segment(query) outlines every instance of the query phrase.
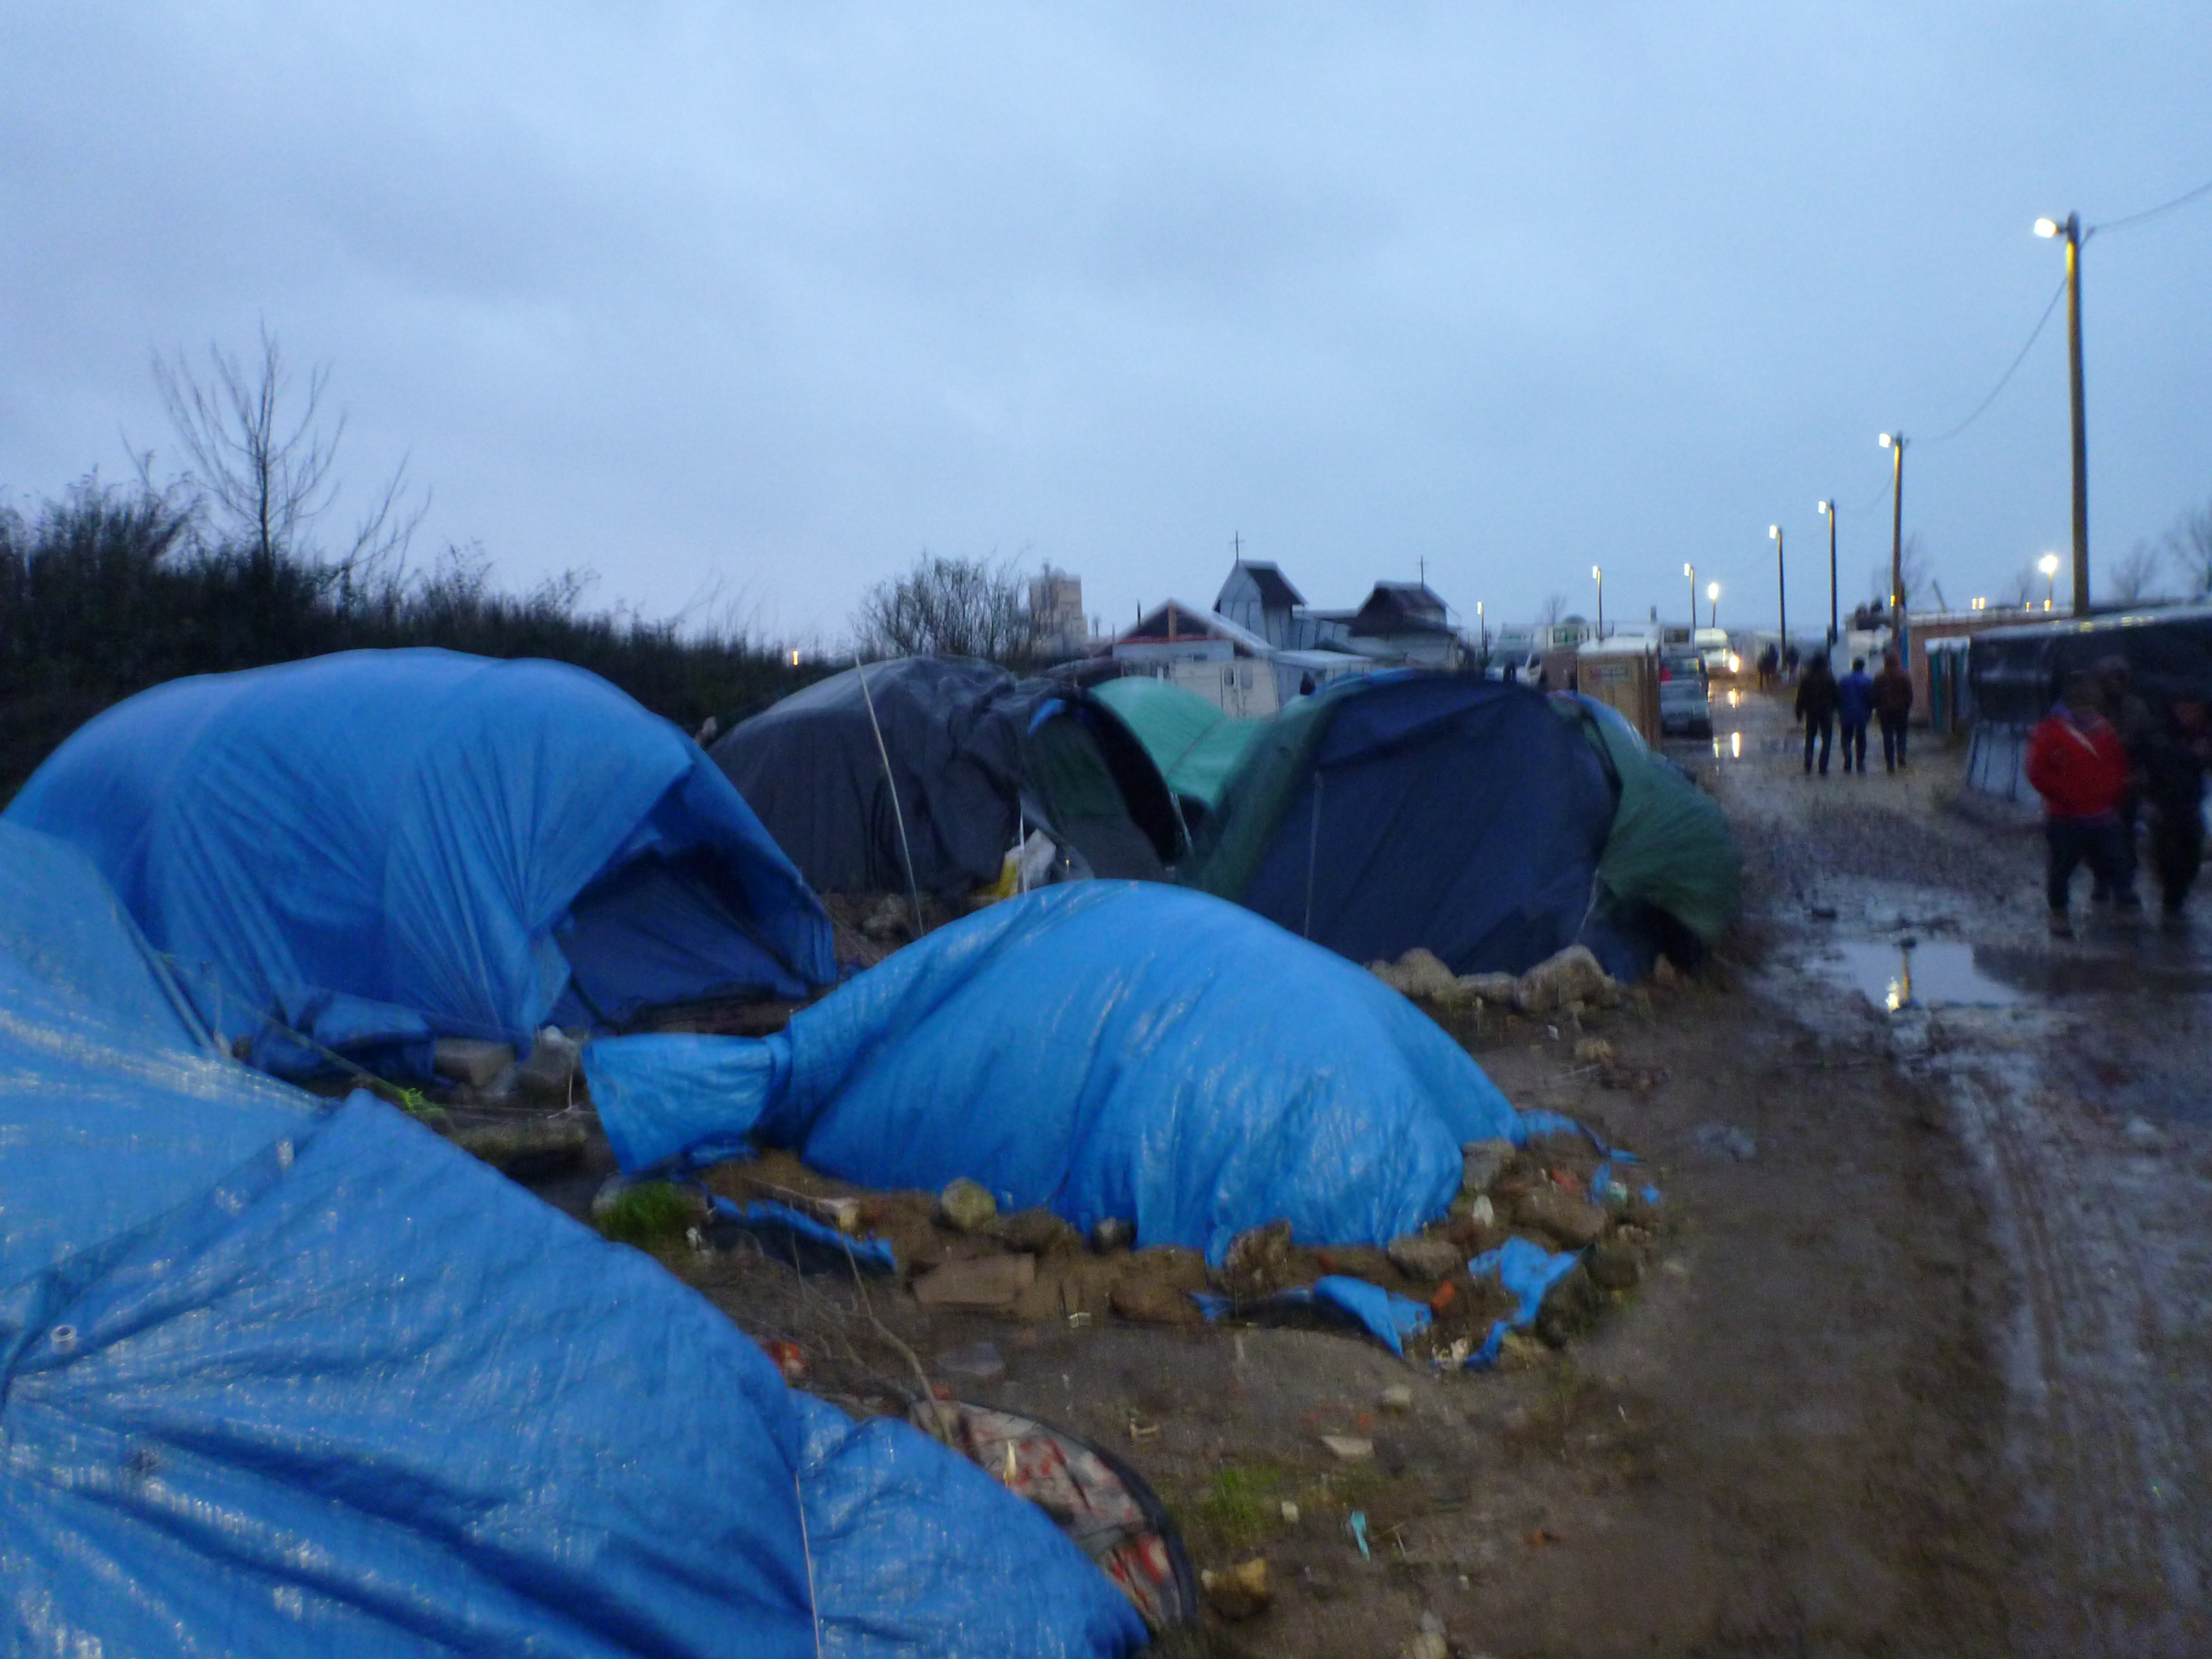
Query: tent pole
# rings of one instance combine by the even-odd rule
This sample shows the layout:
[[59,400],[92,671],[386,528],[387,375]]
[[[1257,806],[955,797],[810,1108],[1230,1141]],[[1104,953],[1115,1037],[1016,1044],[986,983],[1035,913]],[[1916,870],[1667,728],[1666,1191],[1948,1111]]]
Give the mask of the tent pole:
[[906,829],[886,746],[872,702],[864,665],[856,656],[855,666],[878,746],[892,805],[908,889],[914,920],[914,937],[919,941],[925,929]]

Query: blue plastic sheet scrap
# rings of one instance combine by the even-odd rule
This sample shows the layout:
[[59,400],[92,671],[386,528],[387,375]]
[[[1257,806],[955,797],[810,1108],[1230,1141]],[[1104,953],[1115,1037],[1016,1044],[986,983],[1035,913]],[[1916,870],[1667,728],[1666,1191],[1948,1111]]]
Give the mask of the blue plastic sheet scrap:
[[713,1200],[713,1213],[723,1222],[775,1243],[771,1249],[780,1256],[795,1252],[804,1265],[845,1267],[848,1262],[874,1273],[896,1273],[898,1263],[891,1243],[869,1236],[850,1236],[792,1206],[769,1200],[757,1200],[742,1206],[727,1198],[717,1196]]
[[1550,1253],[1523,1238],[1513,1237],[1497,1248],[1477,1255],[1468,1263],[1470,1274],[1477,1279],[1494,1275],[1515,1300],[1513,1312],[1494,1322],[1483,1344],[1467,1360],[1468,1369],[1484,1369],[1496,1363],[1508,1331],[1525,1329],[1533,1324],[1549,1290],[1577,1266],[1580,1258],[1577,1253]]
[[1309,1286],[1287,1289],[1254,1301],[1241,1302],[1214,1292],[1193,1292],[1192,1298],[1209,1321],[1217,1322],[1231,1315],[1263,1315],[1271,1310],[1310,1309],[1338,1316],[1361,1327],[1393,1353],[1403,1358],[1406,1342],[1429,1326],[1434,1316],[1426,1305],[1349,1275],[1327,1275]]

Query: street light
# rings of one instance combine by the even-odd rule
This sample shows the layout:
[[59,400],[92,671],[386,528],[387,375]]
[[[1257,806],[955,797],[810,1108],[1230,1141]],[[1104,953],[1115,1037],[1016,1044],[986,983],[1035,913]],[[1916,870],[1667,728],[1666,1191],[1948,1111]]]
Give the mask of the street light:
[[1481,660],[1484,665],[1487,666],[1488,656],[1484,601],[1478,600],[1477,610]]
[[1695,614],[1697,587],[1693,564],[1686,562],[1684,568],[1685,575],[1688,579],[1692,602],[1690,616],[1691,634],[1695,635]]
[[1594,564],[1592,570],[1593,578],[1596,584],[1596,605],[1595,637],[1601,641],[1603,637],[1602,619],[1602,577],[1601,568]]
[[2055,599],[2055,576],[2061,562],[2057,554],[2048,553],[2038,560],[2038,568],[2046,577],[2048,584],[2045,607],[2046,611],[2052,610]]
[[1904,661],[1906,645],[1905,599],[1902,577],[1901,532],[1902,460],[1907,441],[1904,434],[1885,433],[1879,434],[1879,445],[1893,452],[1893,558],[1891,600],[1893,642]]
[[1709,628],[1717,628],[1717,600],[1721,589],[1721,584],[1717,580],[1709,583],[1707,589],[1707,596],[1711,603],[1711,610],[1709,617]]
[[2084,236],[2076,214],[2069,214],[2063,223],[2045,216],[2035,221],[2034,233],[2045,239],[2064,236],[2069,306],[2069,361],[2072,452],[2073,610],[2076,617],[2087,617],[2089,610],[2089,581],[2085,410],[2081,325],[2080,250]]
[[1788,648],[1786,622],[1786,578],[1784,562],[1784,533],[1778,525],[1770,525],[1769,536],[1777,544],[1778,576],[1778,631],[1777,651],[1778,657],[1786,655]]
[[1831,499],[1816,503],[1816,511],[1827,519],[1830,526],[1831,617],[1826,642],[1832,648],[1839,638],[1838,607],[1837,553],[1837,531],[1836,502]]

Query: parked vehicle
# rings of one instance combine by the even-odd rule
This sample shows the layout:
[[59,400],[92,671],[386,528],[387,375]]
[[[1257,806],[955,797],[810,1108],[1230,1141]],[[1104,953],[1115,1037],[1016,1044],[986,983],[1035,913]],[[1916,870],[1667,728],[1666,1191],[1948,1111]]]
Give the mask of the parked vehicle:
[[1662,659],[1659,696],[1660,727],[1663,735],[1710,736],[1712,731],[1709,689],[1700,660],[1693,655]]

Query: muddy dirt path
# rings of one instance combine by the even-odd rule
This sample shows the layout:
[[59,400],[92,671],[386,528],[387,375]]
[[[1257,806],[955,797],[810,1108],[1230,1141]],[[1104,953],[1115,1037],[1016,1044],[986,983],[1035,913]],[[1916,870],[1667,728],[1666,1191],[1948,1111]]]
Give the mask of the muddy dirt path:
[[1960,771],[1957,756],[1926,752],[1911,775],[1804,779],[1778,708],[1754,698],[1731,714],[1710,764],[1759,856],[1773,940],[1766,979],[1831,1034],[1864,1024],[1865,1010],[1898,993],[1906,939],[1938,969],[1897,1014],[1876,1014],[1879,1043],[1899,1073],[1938,1091],[1943,1126],[1966,1153],[1989,1224],[1994,1274],[1990,1334],[2004,1379],[2005,1468],[2017,1506],[2003,1599],[2013,1651],[2048,1655],[2177,1655],[2212,1653],[2207,1592],[2212,1558],[2212,1313],[2206,1292],[2212,1261],[2212,1038],[2205,997],[2212,975],[2203,927],[2179,937],[2093,916],[2075,942],[2051,942],[2043,929],[2039,842],[2032,817],[1949,810]]

